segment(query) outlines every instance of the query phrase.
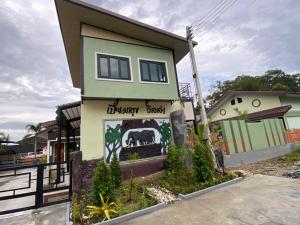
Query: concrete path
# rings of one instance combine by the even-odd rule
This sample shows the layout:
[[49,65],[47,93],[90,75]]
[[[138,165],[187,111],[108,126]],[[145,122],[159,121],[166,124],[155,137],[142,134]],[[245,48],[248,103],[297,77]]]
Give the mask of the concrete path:
[[187,201],[178,202],[159,211],[122,223],[124,225],[252,225],[256,224],[265,225],[300,225],[300,180],[296,180],[285,178],[260,175],[255,175],[244,180],[238,183],[203,195]]
[[67,202],[62,204],[59,204],[42,208],[37,211],[33,211],[33,210],[8,215],[0,216],[0,225],[65,225],[66,219]]

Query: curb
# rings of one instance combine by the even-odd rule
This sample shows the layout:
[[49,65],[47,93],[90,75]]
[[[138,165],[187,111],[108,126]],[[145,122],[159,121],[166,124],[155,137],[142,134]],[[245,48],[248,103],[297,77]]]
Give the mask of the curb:
[[164,203],[160,203],[155,205],[147,208],[136,211],[131,213],[114,218],[110,220],[109,220],[99,223],[93,224],[96,225],[109,225],[118,224],[137,217],[153,212],[161,209],[166,207],[168,205]]
[[232,180],[227,181],[217,185],[203,189],[189,194],[183,195],[185,194],[178,194],[178,198],[181,200],[187,200],[204,194],[209,192],[214,191],[227,186],[240,182],[240,181],[244,179],[241,177],[239,177]]

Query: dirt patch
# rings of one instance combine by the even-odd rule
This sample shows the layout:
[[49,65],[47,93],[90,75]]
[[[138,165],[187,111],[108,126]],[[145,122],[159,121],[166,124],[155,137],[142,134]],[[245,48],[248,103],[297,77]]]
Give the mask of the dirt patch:
[[278,176],[291,177],[293,176],[287,176],[287,174],[297,174],[300,169],[300,151],[298,150],[294,152],[284,156],[271,159],[258,162],[254,163],[241,165],[240,167],[234,168],[230,168],[230,170],[244,170],[254,174],[261,174],[273,176]]

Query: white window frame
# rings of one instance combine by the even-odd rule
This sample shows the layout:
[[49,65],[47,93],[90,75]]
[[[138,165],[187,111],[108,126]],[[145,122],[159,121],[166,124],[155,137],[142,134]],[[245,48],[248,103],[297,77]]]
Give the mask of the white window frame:
[[[132,69],[131,58],[130,56],[120,55],[108,53],[102,52],[95,52],[95,79],[98,80],[112,81],[119,82],[133,82],[133,76]],[[119,57],[128,58],[129,62],[129,67],[131,80],[117,79],[103,78],[99,78],[98,75],[98,67],[97,56],[102,54],[103,55],[114,56]]]
[[[139,83],[152,84],[157,84],[166,85],[170,84],[170,82],[168,70],[168,66],[167,61],[161,60],[152,59],[146,58],[138,58],[138,69],[139,79]],[[158,82],[142,81],[141,77],[142,73],[141,75],[140,62],[141,60],[157,62],[162,63],[164,63],[166,68],[166,72],[167,80],[169,82]]]

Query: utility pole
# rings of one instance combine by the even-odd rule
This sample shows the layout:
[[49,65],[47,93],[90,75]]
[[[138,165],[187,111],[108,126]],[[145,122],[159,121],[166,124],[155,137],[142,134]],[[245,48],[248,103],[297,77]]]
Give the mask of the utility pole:
[[203,139],[208,141],[212,155],[214,164],[214,167],[217,168],[217,166],[215,156],[213,151],[211,147],[210,133],[208,121],[204,104],[202,92],[199,78],[198,73],[195,57],[192,40],[193,40],[193,36],[192,27],[187,25],[186,30],[186,37],[188,42],[192,67],[194,82],[195,80],[197,94],[198,98],[198,104],[199,104],[201,108],[200,112],[201,120],[204,125],[204,130]]

